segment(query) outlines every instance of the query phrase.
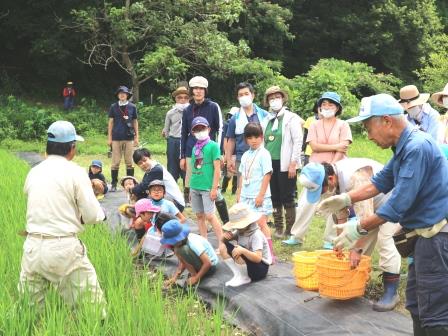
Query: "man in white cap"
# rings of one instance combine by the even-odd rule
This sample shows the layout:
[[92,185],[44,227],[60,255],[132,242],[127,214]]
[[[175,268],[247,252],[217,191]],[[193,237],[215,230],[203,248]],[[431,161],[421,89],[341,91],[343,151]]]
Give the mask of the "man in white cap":
[[417,125],[421,131],[425,132],[431,135],[437,141],[439,126],[439,113],[427,102],[430,96],[428,93],[420,93],[415,85],[408,85],[400,89],[400,97],[399,102],[407,112],[409,122],[413,125]]
[[387,222],[399,223],[407,234],[402,241],[397,241],[396,245],[405,245],[406,249],[399,249],[401,256],[412,254],[413,262],[409,264],[406,298],[406,308],[410,311],[413,321],[414,335],[436,336],[448,334],[448,255],[447,251],[448,241],[448,187],[448,162],[434,140],[427,134],[412,127],[403,117],[403,109],[394,98],[386,94],[380,94],[362,99],[359,116],[349,120],[349,122],[362,121],[370,139],[383,149],[392,148],[393,156],[383,169],[373,176],[370,182],[347,193],[330,197],[320,203],[320,211],[333,213],[358,202],[372,198],[381,193],[390,193],[389,199],[377,209],[373,215],[361,219],[354,217],[345,224],[335,225],[343,232],[334,240],[337,247],[350,246],[364,235]]
[[[312,205],[329,196],[348,192],[370,182],[373,175],[383,169],[383,165],[373,160],[364,158],[347,158],[333,164],[327,163],[309,163],[303,168],[299,177],[299,182],[305,187],[307,200]],[[380,300],[373,305],[373,310],[382,312],[393,310],[399,301],[398,289],[400,276],[401,258],[394,244],[393,236],[399,227],[396,223],[388,222],[371,231],[366,236],[359,239],[351,250],[349,256],[352,267],[357,267],[363,254],[370,256],[376,245],[379,253],[379,267],[383,272],[382,276],[384,289],[384,293]],[[389,196],[380,192],[376,197],[357,203],[352,207],[347,207],[333,214],[327,220],[327,230],[333,230],[332,226],[336,223],[341,224],[347,222],[349,217],[365,218],[373,214],[375,210],[385,203]],[[307,229],[308,225],[303,229],[299,238],[303,239]],[[294,226],[290,232],[295,233]]]
[[24,190],[27,195],[27,217],[26,230],[27,236],[24,246],[18,290],[22,293],[29,293],[33,301],[42,306],[49,284],[53,284],[61,295],[69,305],[75,305],[82,294],[89,294],[86,298],[93,303],[102,305],[103,318],[105,313],[105,302],[102,291],[98,282],[95,269],[88,258],[85,246],[79,239],[77,235],[84,230],[84,224],[99,222],[105,220],[105,215],[93,192],[89,178],[85,170],[72,161],[76,152],[76,141],[83,141],[82,137],[78,136],[73,125],[66,121],[56,121],[47,129],[48,136],[46,150],[47,158],[41,163],[30,170],[25,182]]
[[[192,100],[191,104],[185,109],[182,118],[181,141],[181,155],[180,165],[181,169],[185,171],[185,182],[184,197],[187,202],[189,198],[191,171],[191,162],[192,150],[197,140],[191,132],[192,120],[199,116],[203,117],[208,121],[210,129],[210,139],[220,144],[222,135],[223,123],[220,106],[215,102],[208,98],[206,98],[208,90],[208,80],[201,76],[195,76],[189,81],[190,93]],[[224,223],[228,220],[227,206],[224,198],[219,194],[215,203],[221,218]]]

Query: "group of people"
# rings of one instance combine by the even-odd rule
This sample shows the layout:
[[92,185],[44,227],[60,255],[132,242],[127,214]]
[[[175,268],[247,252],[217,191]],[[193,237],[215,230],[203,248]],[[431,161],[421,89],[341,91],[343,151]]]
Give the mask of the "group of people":
[[[238,286],[263,279],[275,259],[268,219],[272,214],[275,229],[272,236],[287,245],[297,246],[303,243],[307,230],[316,211],[326,216],[326,227],[322,247],[338,250],[348,246],[350,262],[356,268],[362,254],[371,254],[376,245],[379,251],[379,266],[383,273],[384,293],[373,308],[378,311],[391,311],[398,302],[398,285],[400,277],[401,257],[408,257],[409,269],[405,305],[412,314],[415,335],[441,335],[448,332],[448,292],[446,284],[448,273],[448,188],[444,187],[448,182],[447,141],[446,117],[442,117],[428,104],[429,94],[420,94],[414,85],[401,88],[399,101],[386,93],[362,98],[359,116],[345,121],[339,118],[343,112],[342,98],[335,92],[324,92],[316,101],[314,115],[305,121],[287,108],[288,93],[278,86],[269,87],[263,96],[264,109],[255,104],[255,92],[251,83],[239,83],[235,92],[239,107],[233,108],[223,120],[219,105],[208,97],[208,80],[198,75],[190,80],[189,87],[180,87],[173,92],[175,104],[167,114],[163,134],[167,139],[167,169],[152,158],[149,150],[144,148],[133,150],[139,139],[137,109],[129,100],[131,93],[125,86],[117,90],[118,101],[111,106],[109,114],[108,142],[112,146],[111,191],[117,190],[119,164],[123,154],[128,172],[121,181],[130,201],[119,210],[130,219],[130,227],[141,241],[148,234],[159,236],[161,246],[174,252],[179,261],[179,268],[165,283],[172,285],[184,270],[189,271],[188,284],[197,284],[203,277],[212,275],[219,261],[228,265],[234,276],[225,286]],[[63,172],[78,177],[79,172],[71,161],[78,138],[73,126],[65,122],[57,122],[48,129],[47,161],[31,170],[25,189],[28,195],[27,248],[22,264],[21,285],[30,283],[40,298],[42,282],[55,280],[47,277],[42,265],[37,268],[29,261],[47,251],[44,243],[33,249],[36,240],[61,245],[61,238],[74,238],[83,228],[82,224],[104,219],[104,215],[92,191],[79,194],[77,188],[86,189],[85,179],[79,179],[76,190],[67,188],[65,215],[42,214],[43,207],[31,207],[41,196],[51,203],[53,195],[39,188],[42,184],[60,178]],[[370,139],[383,149],[392,148],[393,158],[385,165],[366,158],[348,158],[349,147],[353,140],[349,124],[353,122],[362,122]],[[236,176],[236,204],[229,209],[221,193],[222,171],[226,171],[226,177]],[[191,233],[182,211],[189,205],[196,216],[199,234]],[[432,98],[436,104],[448,109],[448,84],[443,91],[434,94]],[[95,275],[90,269],[89,284],[93,287],[96,300],[104,300]],[[101,162],[93,162],[90,169],[91,176],[100,181]],[[134,177],[133,163],[146,172],[140,184]],[[51,176],[44,174],[58,165],[65,165],[67,170]],[[208,239],[207,221],[218,239],[214,247]],[[79,249],[79,243],[67,239],[67,246]],[[177,183],[179,177],[183,179],[184,190],[183,194]],[[297,202],[297,180],[303,188]],[[96,204],[85,209],[86,198]],[[222,226],[215,214],[215,206],[222,221]],[[83,250],[83,263],[89,262]],[[54,150],[55,144],[65,150]],[[60,221],[68,225],[54,225]]]

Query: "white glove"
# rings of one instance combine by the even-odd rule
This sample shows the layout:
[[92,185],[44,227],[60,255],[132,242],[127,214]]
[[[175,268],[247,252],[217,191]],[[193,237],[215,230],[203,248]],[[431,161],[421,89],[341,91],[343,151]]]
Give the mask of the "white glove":
[[343,193],[339,195],[332,196],[322,201],[318,206],[317,211],[326,214],[332,214],[337,212],[344,208],[351,206],[352,204],[350,196],[346,193]]
[[353,217],[347,222],[343,224],[338,224],[333,226],[334,229],[341,229],[343,230],[340,235],[337,236],[334,240],[334,246],[337,248],[342,248],[345,246],[351,249],[356,242],[356,241],[362,237],[363,235],[359,232],[360,228],[360,221],[357,217]]

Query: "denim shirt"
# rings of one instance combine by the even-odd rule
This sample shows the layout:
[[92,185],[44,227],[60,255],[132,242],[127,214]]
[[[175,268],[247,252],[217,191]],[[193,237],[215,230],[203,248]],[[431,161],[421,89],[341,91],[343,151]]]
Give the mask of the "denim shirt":
[[385,194],[392,190],[390,198],[375,212],[379,217],[391,222],[398,222],[404,227],[410,229],[430,227],[448,216],[448,162],[435,141],[430,135],[408,125],[403,131],[396,146],[392,148],[394,155],[381,171],[372,177],[372,182],[379,191]]
[[[422,116],[421,121],[419,125],[420,130],[431,135],[436,142],[438,138],[439,122],[440,116],[438,112],[431,107],[428,103],[423,104]],[[413,125],[417,125],[414,119],[410,118],[408,114],[408,121]]]

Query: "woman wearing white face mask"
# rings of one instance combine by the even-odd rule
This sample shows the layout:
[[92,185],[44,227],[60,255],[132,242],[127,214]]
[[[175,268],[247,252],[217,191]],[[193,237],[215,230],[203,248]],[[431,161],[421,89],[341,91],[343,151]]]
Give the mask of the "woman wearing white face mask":
[[[295,208],[296,186],[297,177],[296,172],[301,165],[302,129],[302,120],[298,115],[289,111],[285,105],[288,99],[287,93],[278,86],[272,86],[266,90],[264,101],[265,105],[269,107],[272,114],[264,124],[263,122],[265,147],[271,153],[273,171],[270,182],[272,204],[274,209],[273,217],[276,230],[274,235],[278,238],[283,238],[284,234],[289,235],[292,226],[295,220]],[[285,211],[286,230],[284,232],[283,215],[283,207]]]
[[[325,92],[317,102],[320,119],[311,124],[308,132],[307,141],[312,150],[309,160],[311,162],[321,163],[325,162],[330,163],[334,163],[346,158],[349,145],[352,141],[352,134],[348,123],[337,118],[342,112],[342,108],[340,96],[335,92]],[[287,240],[282,242],[287,245],[298,245],[302,243],[304,235],[311,221],[316,209],[316,204],[312,204],[307,200],[305,190],[303,190],[299,198],[296,217],[292,234]],[[326,229],[324,235],[324,249],[332,249],[332,240],[336,237],[336,232],[332,228],[334,224],[330,216],[327,220]]]
[[400,99],[398,101],[407,112],[408,121],[413,125],[418,126],[420,130],[432,136],[434,140],[438,140],[439,122],[440,114],[427,103],[430,96],[428,93],[420,93],[415,85],[408,85],[400,89]]
[[183,111],[189,104],[189,92],[186,87],[180,86],[171,94],[175,100],[175,105],[166,114],[164,127],[161,135],[167,139],[167,169],[171,174],[176,182],[180,176],[184,183],[185,172],[180,169],[179,161],[180,153],[181,125]]
[[446,112],[448,109],[448,82],[444,87],[443,91],[435,93],[431,96],[431,99],[438,105],[444,108],[445,109],[445,113],[440,116],[439,128],[438,135],[438,139],[439,143],[444,144],[448,144],[448,116]]

